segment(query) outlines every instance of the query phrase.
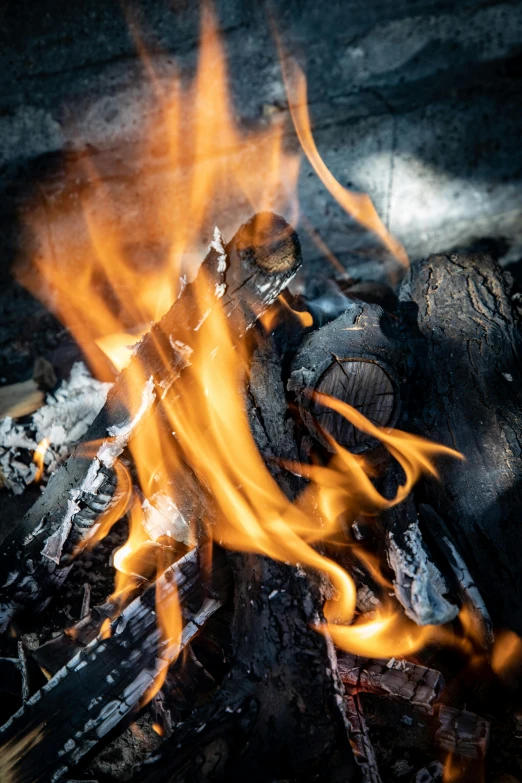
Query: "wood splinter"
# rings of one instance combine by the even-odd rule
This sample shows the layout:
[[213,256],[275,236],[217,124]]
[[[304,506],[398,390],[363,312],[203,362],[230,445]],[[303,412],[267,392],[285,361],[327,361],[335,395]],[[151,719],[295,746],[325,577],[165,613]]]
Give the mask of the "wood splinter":
[[382,783],[377,763],[375,752],[370,738],[369,731],[364,715],[359,696],[346,695],[344,699],[346,714],[350,724],[349,734],[354,752],[354,756],[361,771],[362,783]]

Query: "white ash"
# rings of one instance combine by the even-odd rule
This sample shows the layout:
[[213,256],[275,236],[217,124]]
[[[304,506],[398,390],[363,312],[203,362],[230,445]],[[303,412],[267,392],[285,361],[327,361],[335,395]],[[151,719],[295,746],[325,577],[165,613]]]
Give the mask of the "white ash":
[[209,246],[209,250],[214,249],[218,254],[217,274],[222,276],[222,282],[216,282],[215,289],[215,295],[217,299],[222,298],[226,290],[226,283],[224,277],[227,266],[227,257],[222,236],[218,228],[215,226],[213,239]]
[[387,559],[396,576],[394,583],[395,595],[403,607],[407,616],[419,625],[440,624],[452,621],[458,613],[458,608],[449,602],[444,596],[448,590],[442,575],[434,563],[429,559],[418,523],[416,522],[409,525],[404,535],[404,543],[401,549],[391,532],[388,539]]
[[0,480],[4,486],[15,494],[21,494],[24,490],[35,478],[37,468],[33,461],[33,454],[40,442],[46,437],[50,443],[45,454],[42,482],[45,483],[61,462],[65,460],[75,444],[79,442],[102,407],[111,384],[98,381],[92,377],[83,363],[77,362],[73,367],[68,381],[64,381],[55,392],[47,395],[46,402],[25,424],[16,423],[9,417],[0,420]]

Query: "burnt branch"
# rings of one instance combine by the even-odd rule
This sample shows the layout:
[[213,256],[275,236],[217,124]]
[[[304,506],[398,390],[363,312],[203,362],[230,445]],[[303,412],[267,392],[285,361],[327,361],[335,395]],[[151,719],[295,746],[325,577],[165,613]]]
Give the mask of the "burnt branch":
[[347,717],[350,723],[350,729],[349,731],[354,751],[354,755],[361,772],[362,783],[382,783],[374,750],[370,737],[369,730],[365,718],[360,699],[357,695],[353,696],[348,694],[344,698],[346,713]]

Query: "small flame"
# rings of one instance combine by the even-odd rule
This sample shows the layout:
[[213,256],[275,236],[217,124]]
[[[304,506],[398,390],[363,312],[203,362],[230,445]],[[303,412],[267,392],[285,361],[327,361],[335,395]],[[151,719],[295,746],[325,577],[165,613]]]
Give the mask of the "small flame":
[[504,630],[496,635],[491,658],[491,666],[493,670],[499,677],[504,678],[515,672],[520,670],[522,666],[522,640],[515,632],[508,630]]
[[37,465],[37,470],[34,478],[34,482],[38,484],[41,480],[44,472],[44,463],[45,455],[50,445],[50,441],[48,437],[44,437],[38,444],[33,456],[33,462]]
[[281,312],[285,311],[293,317],[298,322],[304,330],[313,326],[313,317],[309,311],[299,311],[292,308],[283,295],[280,295],[274,303],[259,319],[266,331],[271,332],[277,326]]

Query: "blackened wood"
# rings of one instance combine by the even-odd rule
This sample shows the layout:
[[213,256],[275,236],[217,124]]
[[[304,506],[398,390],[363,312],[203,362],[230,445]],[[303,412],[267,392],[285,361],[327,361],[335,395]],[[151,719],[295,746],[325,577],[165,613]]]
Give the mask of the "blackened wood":
[[360,699],[357,695],[351,695],[347,694],[344,700],[345,704],[346,714],[350,723],[350,736],[356,761],[361,771],[361,775],[362,783],[382,783],[375,753],[371,740],[369,730],[365,718]]
[[311,434],[327,448],[331,448],[321,432],[322,428],[344,446],[353,451],[364,451],[377,445],[376,439],[358,431],[341,416],[314,401],[310,395],[315,390],[335,396],[354,407],[376,425],[392,427],[396,423],[399,411],[399,373],[396,366],[402,361],[397,343],[392,334],[393,326],[380,307],[359,302],[352,302],[342,315],[305,338],[293,361],[288,388],[295,393],[302,417]]
[[[36,608],[44,606],[55,588],[63,582],[71,568],[71,554],[92,532],[102,510],[108,505],[114,492],[113,466],[134,432],[190,362],[195,337],[199,329],[205,330],[205,321],[209,308],[218,301],[238,337],[246,331],[293,277],[301,263],[299,239],[285,220],[270,213],[260,213],[238,230],[232,241],[224,248],[218,231],[198,275],[199,282],[187,285],[169,311],[140,342],[130,366],[123,371],[108,396],[106,404],[87,432],[85,441],[96,442],[95,456],[87,456],[82,444],[50,480],[42,496],[4,542],[0,554],[0,582],[2,589],[0,608],[0,630],[5,630],[19,607],[31,605]],[[137,365],[144,387],[135,390]],[[206,281],[204,289],[199,283]]]
[[445,705],[441,705],[438,713],[439,727],[436,732],[434,740],[436,746],[443,750],[465,758],[479,760],[485,758],[489,742],[490,732],[490,725],[488,721],[473,713],[465,710],[459,710]]
[[[153,783],[207,781],[269,781],[285,778],[357,781],[352,749],[349,744],[342,685],[338,677],[335,654],[331,641],[312,628],[321,621],[323,597],[318,584],[301,570],[258,555],[230,554],[234,577],[234,616],[232,626],[231,668],[213,701],[207,706],[199,709],[163,743],[155,757],[137,772],[135,781]],[[267,455],[269,466],[275,459],[298,453],[287,423],[287,409],[282,389],[280,369],[276,385],[274,371],[277,364],[274,356],[267,367],[254,361],[247,398],[254,406],[265,397],[271,399],[250,414],[256,440],[262,428],[261,450]],[[273,474],[292,498],[295,490],[276,469]],[[266,358],[271,346],[265,345],[260,354]]]
[[491,258],[480,254],[433,256],[414,265],[401,290],[402,314],[410,323],[409,348],[412,359],[410,413],[412,429],[463,453],[466,461],[439,461],[440,482],[426,482],[426,498],[446,524],[453,542],[468,568],[488,607],[494,624],[522,633],[522,530],[520,511],[522,504],[522,335],[518,316],[513,302],[511,281]]
[[250,428],[258,449],[269,471],[288,497],[294,497],[304,486],[304,480],[284,468],[286,463],[298,463],[298,454],[294,437],[293,423],[286,406],[285,392],[281,374],[281,365],[277,352],[275,343],[271,336],[265,336],[258,327],[254,332],[255,346],[251,357],[246,398],[246,403]]
[[[376,439],[356,429],[340,415],[314,401],[310,396],[313,391],[321,391],[346,402],[361,412],[374,424],[390,428],[398,421],[400,380],[405,374],[406,357],[401,336],[379,306],[354,301],[341,316],[305,338],[293,361],[288,388],[295,393],[302,418],[312,435],[327,448],[331,448],[322,431],[328,432],[337,442],[355,452],[365,451],[378,445]],[[415,504],[411,496],[398,506],[393,507],[382,514],[388,561],[395,574],[394,587],[396,595],[409,617],[419,624],[442,624],[451,620],[457,615],[459,609],[445,598],[448,589],[424,542],[418,525]],[[381,491],[391,499],[395,495],[401,478],[399,465],[386,466],[386,476]]]
[[[165,607],[176,593],[185,611],[185,624],[182,635],[181,650],[192,641],[212,614],[220,607],[227,587],[227,568],[216,549],[211,581],[201,579],[201,568],[197,551],[191,552],[164,572],[157,582],[127,606],[119,617],[111,623],[109,637],[104,633],[79,652],[0,729],[1,748],[15,746],[36,730],[38,742],[17,757],[13,770],[19,783],[37,782],[46,783],[59,779],[128,715],[134,711],[159,674],[169,665],[172,654],[168,642],[162,639],[156,608],[156,592],[158,588]],[[194,595],[195,575],[199,576],[197,596]]]
[[440,783],[443,779],[443,765],[438,761],[434,761],[416,772],[414,776],[410,781],[410,783]]
[[[439,625],[452,621],[457,615],[459,610],[457,605],[449,599],[449,587],[445,578],[436,564],[423,536],[419,524],[414,496],[410,493],[400,504],[392,506],[381,514],[381,522],[385,531],[386,556],[389,564],[394,573],[393,583],[396,597],[404,608],[406,615],[420,625]],[[386,497],[391,498],[396,495],[399,484],[404,481],[404,474],[398,463],[394,462],[388,469],[383,479],[381,489]]]
[[363,692],[386,696],[406,702],[417,709],[429,715],[433,714],[434,706],[444,687],[444,679],[440,672],[423,666],[414,664],[404,660],[385,660],[371,659],[349,654],[338,655],[338,667],[341,678],[348,692],[353,694]]

